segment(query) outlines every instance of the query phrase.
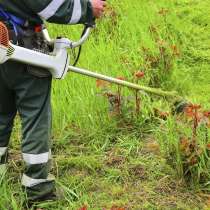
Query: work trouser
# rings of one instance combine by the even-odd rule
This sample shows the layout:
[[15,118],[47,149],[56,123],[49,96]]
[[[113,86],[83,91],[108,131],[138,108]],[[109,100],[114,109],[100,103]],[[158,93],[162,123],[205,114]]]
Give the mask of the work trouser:
[[25,171],[22,177],[22,184],[27,193],[29,200],[38,200],[54,191],[54,180],[49,175],[50,151],[51,114],[50,96],[51,88],[51,77],[39,78],[28,73],[27,69],[27,65],[12,61],[8,61],[7,63],[0,65],[0,165],[0,171],[4,170],[7,162],[8,150],[8,146],[14,119],[18,111],[22,124],[22,155],[26,165]]

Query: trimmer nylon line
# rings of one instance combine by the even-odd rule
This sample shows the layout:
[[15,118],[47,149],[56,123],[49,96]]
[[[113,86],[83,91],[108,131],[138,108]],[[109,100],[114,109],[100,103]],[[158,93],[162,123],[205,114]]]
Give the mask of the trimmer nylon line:
[[171,97],[179,99],[181,99],[180,95],[179,97],[176,91],[162,91],[164,90],[148,87],[147,87],[139,85],[126,81],[110,77],[97,73],[84,69],[72,66],[69,66],[69,71],[87,76],[102,80],[112,83],[130,88],[137,90],[143,91],[160,96],[165,97]]

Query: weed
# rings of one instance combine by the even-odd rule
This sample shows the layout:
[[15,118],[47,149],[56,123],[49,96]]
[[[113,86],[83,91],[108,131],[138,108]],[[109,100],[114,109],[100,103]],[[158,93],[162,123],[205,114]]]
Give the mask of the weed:
[[[201,106],[197,105],[189,104],[185,109],[185,111],[183,115],[168,119],[166,124],[169,129],[168,131],[170,136],[166,137],[165,135],[160,137],[160,144],[164,147],[163,151],[170,159],[172,165],[176,167],[180,178],[185,178],[186,182],[197,187],[208,182],[209,177],[208,173],[209,169],[208,138],[208,125],[209,121],[207,112],[201,111]],[[164,125],[164,129],[166,128]]]

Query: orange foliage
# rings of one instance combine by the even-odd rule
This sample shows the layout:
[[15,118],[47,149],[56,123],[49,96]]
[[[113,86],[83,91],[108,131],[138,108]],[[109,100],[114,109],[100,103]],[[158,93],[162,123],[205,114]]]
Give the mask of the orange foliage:
[[112,206],[110,210],[127,210],[123,207],[122,207]]
[[137,71],[134,75],[135,77],[139,79],[144,77],[145,75],[146,74],[142,71]]
[[83,207],[79,208],[79,210],[88,210],[88,208],[85,204]]
[[98,79],[96,81],[96,87],[99,88],[105,88],[109,86],[111,84],[109,82]]
[[180,56],[180,52],[177,46],[176,45],[172,45],[171,47],[173,54],[173,55],[178,56]]
[[210,144],[209,142],[206,146],[207,150],[210,150]]
[[169,112],[165,112],[155,108],[154,110],[155,116],[160,118],[161,119],[165,120],[169,117],[170,113]]
[[189,139],[186,138],[182,138],[180,141],[180,150],[183,152],[187,150],[190,144],[190,143]]
[[122,81],[126,80],[125,77],[120,76],[115,79],[124,80]]

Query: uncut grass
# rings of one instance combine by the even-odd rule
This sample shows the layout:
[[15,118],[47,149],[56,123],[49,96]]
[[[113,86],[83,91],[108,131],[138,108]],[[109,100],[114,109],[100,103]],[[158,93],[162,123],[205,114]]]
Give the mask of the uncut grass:
[[[97,27],[89,41],[85,44],[79,66],[112,76],[125,76],[131,78],[133,73],[142,68],[144,62],[141,47],[144,46],[151,49],[151,53],[156,54],[158,50],[156,45],[149,32],[148,28],[153,25],[158,27],[159,38],[165,40],[170,40],[171,44],[176,44],[180,50],[182,54],[169,73],[171,80],[163,82],[163,89],[178,89],[180,94],[189,95],[188,97],[197,102],[209,103],[207,92],[209,88],[210,79],[208,75],[209,59],[209,50],[201,50],[207,46],[208,38],[208,33],[203,34],[204,30],[209,29],[204,25],[209,23],[209,17],[203,13],[201,9],[205,7],[207,3],[205,1],[201,3],[188,4],[183,1],[177,1],[173,2],[161,1],[158,3],[143,1],[139,4],[138,2],[130,4],[126,1],[118,3],[111,1],[110,3],[114,7],[110,9],[117,13],[113,15],[111,10],[110,16],[100,23]],[[106,101],[96,96],[96,89],[95,80],[70,73],[65,81],[59,82],[54,85],[54,93],[53,104],[54,110],[55,128],[59,130],[65,128],[68,122],[74,122],[84,129],[87,128],[88,132],[95,129],[102,128],[110,122],[107,116],[107,105]],[[67,35],[74,39],[80,37],[76,27],[56,27],[51,34],[62,34]],[[157,14],[162,7],[170,9],[165,18]],[[200,26],[195,20],[200,20],[204,26]],[[153,72],[149,71],[146,74],[149,78]],[[195,8],[195,12],[190,14],[192,7]],[[135,5],[135,10],[132,6]]]
[[[167,164],[165,159],[158,153],[145,147],[148,135],[153,137],[151,133],[154,129],[158,130],[156,121],[150,120],[153,107],[167,109],[171,106],[157,98],[150,100],[146,96],[143,100],[141,118],[137,120],[124,118],[120,121],[131,120],[133,127],[130,131],[125,124],[109,116],[109,106],[107,100],[99,95],[100,91],[96,87],[95,80],[71,73],[70,73],[64,81],[54,81],[53,88],[53,152],[55,160],[53,171],[58,177],[57,185],[64,189],[66,195],[64,200],[53,204],[45,203],[41,207],[48,209],[76,209],[86,204],[91,209],[111,208],[113,205],[124,206],[130,209],[201,209],[204,205],[202,199],[185,186],[180,186],[177,180],[176,170]],[[157,2],[143,0],[140,4],[138,0],[131,1],[126,0],[120,1],[112,0],[106,16],[97,26],[89,40],[84,46],[80,61],[78,66],[112,76],[123,76],[131,80],[134,72],[138,70],[145,70],[145,79],[139,83],[147,85],[151,83],[151,79],[157,74],[158,85],[164,89],[175,90],[195,103],[201,103],[205,108],[209,108],[210,101],[208,94],[210,86],[209,69],[209,48],[207,48],[209,41],[208,36],[210,31],[208,25],[210,18],[207,11],[209,1],[187,1],[181,0],[171,1],[161,0]],[[152,56],[159,57],[159,50],[153,34],[148,29],[154,25],[158,31],[158,38],[178,47],[180,51],[180,56],[172,61],[172,66],[169,72],[165,72],[162,63],[153,68],[145,69],[145,57],[141,47],[149,48]],[[60,26],[50,25],[49,29],[52,36],[63,35],[75,40],[79,39],[81,26]],[[19,204],[19,209],[21,209],[19,200],[23,200],[23,196],[12,196],[14,184],[7,182],[1,188],[7,191],[0,191]],[[13,135],[16,140],[12,145],[15,153],[19,146],[20,135],[18,124]],[[123,95],[131,95],[134,93],[127,89],[123,89]],[[159,14],[163,7],[166,11],[166,17]],[[156,135],[161,136],[162,131]]]

